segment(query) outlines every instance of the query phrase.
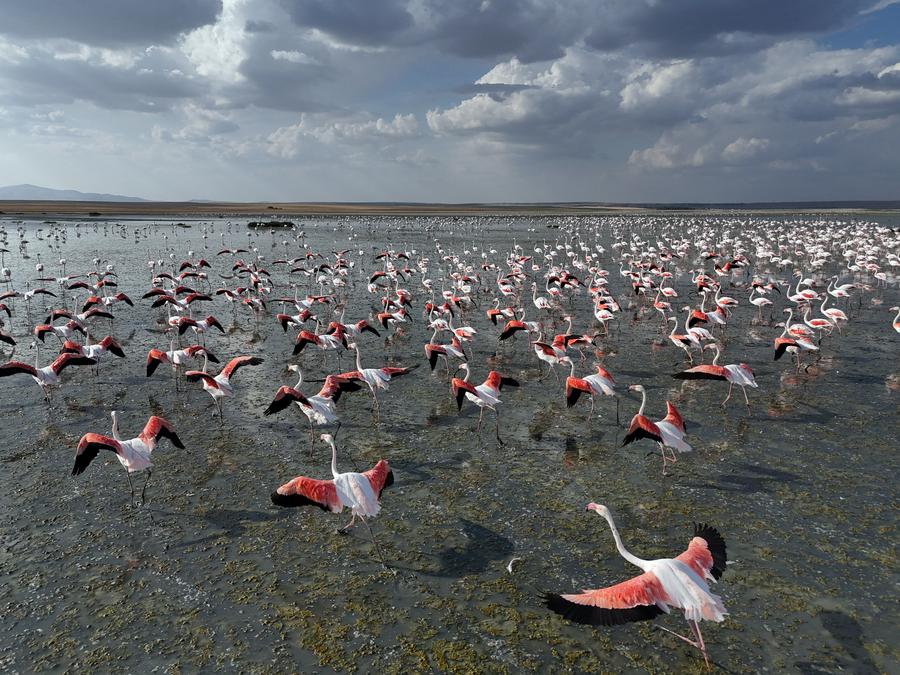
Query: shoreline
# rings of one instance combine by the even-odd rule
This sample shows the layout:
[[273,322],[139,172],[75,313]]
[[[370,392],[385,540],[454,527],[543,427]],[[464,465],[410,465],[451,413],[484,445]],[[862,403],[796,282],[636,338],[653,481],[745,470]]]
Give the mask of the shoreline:
[[578,204],[443,204],[299,202],[295,203],[267,202],[167,202],[13,201],[0,201],[0,218],[71,217],[106,219],[110,218],[143,216],[204,218],[251,217],[263,220],[283,220],[289,217],[340,216],[452,216],[466,217],[497,216],[535,217],[556,216],[651,215],[725,215],[748,213],[775,215],[800,214],[900,215],[900,206],[881,208],[842,206],[824,207],[779,205],[689,206]]

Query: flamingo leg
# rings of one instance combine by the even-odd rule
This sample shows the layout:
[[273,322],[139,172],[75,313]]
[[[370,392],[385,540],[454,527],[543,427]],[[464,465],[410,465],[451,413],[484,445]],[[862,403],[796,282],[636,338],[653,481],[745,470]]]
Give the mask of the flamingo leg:
[[709,669],[710,665],[708,655],[698,621],[690,621],[689,624],[696,637],[699,644],[699,648],[704,657],[707,669]]
[[480,413],[478,422],[476,430],[480,433],[483,421],[484,412],[484,408],[483,405],[480,409]]
[[730,382],[728,392],[726,398],[722,401],[721,406],[724,408],[731,397],[734,384],[733,382]]
[[126,475],[130,487],[131,499],[131,505],[134,509],[135,506],[134,497],[134,488],[133,483],[131,477],[131,473],[126,467]]
[[620,417],[619,412],[620,404],[620,400],[618,396],[616,396],[616,421],[617,427],[620,423]]
[[351,520],[347,525],[336,530],[336,534],[345,534],[355,523],[356,518],[356,514],[353,512]]
[[148,468],[147,473],[147,477],[141,493],[141,506],[145,505],[145,493],[151,477],[152,475],[152,470]]
[[495,409],[496,433],[496,438],[500,446],[505,445],[500,435],[499,416],[499,412]]
[[659,445],[662,456],[663,462],[662,475],[665,476],[668,474],[666,468],[668,459],[665,450],[664,446],[660,443]]
[[360,516],[360,519],[366,526],[372,539],[373,545],[377,555],[384,569],[389,569],[389,568],[385,560],[380,547],[368,521],[364,517]]
[[669,629],[662,626],[658,624],[653,624],[658,628],[682,640],[688,644],[700,650],[700,646],[698,642]]
[[746,389],[747,388],[742,386],[741,388],[745,399],[746,404],[749,410],[750,406],[749,399],[747,395]]

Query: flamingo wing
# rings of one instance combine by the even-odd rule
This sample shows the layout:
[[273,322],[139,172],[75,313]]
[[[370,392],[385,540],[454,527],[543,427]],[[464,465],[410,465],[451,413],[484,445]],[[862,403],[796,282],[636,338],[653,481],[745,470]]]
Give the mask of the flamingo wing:
[[100,450],[109,450],[121,455],[121,446],[119,442],[112,438],[94,433],[86,433],[80,440],[76,450],[75,461],[71,475],[80,475],[99,453]]
[[606,588],[585,591],[579,594],[544,594],[543,598],[545,606],[571,621],[584,624],[609,626],[652,619],[667,611],[668,596],[657,577],[652,572],[646,572],[634,578]]
[[264,415],[268,416],[281,411],[289,407],[292,402],[299,402],[310,406],[309,400],[302,393],[295,389],[287,386],[283,386],[278,389],[273,400],[264,411]]
[[157,349],[153,348],[148,353],[146,361],[146,376],[150,377],[164,360],[167,360],[165,353]]
[[468,392],[478,397],[479,394],[475,387],[469,383],[461,379],[454,377],[451,382],[451,394],[455,399],[459,410],[461,410],[462,402],[465,396],[465,393]]
[[236,371],[241,367],[250,365],[250,366],[262,364],[264,360],[260,357],[250,356],[239,356],[230,360],[220,374],[228,378],[233,376]]
[[336,404],[343,392],[351,392],[358,391],[363,387],[356,381],[333,375],[330,375],[325,378],[325,383],[317,395],[323,398],[331,398]]
[[96,365],[97,361],[95,359],[84,356],[80,354],[68,353],[63,353],[54,360],[51,365],[52,370],[58,375],[68,366],[85,365]]
[[702,364],[672,375],[674,378],[679,379],[698,380],[702,379],[711,380],[722,380],[727,379],[725,368],[708,364]]
[[274,504],[284,507],[316,506],[324,510],[339,513],[343,507],[338,497],[335,485],[333,480],[318,480],[300,476],[281,486],[271,494],[271,499]]
[[566,381],[566,385],[565,394],[567,407],[572,407],[578,400],[582,392],[593,394],[593,391],[588,382],[579,378],[569,377]]
[[375,494],[380,498],[382,490],[394,484],[394,476],[387,461],[382,459],[371,469],[362,473],[368,480]]
[[634,441],[646,438],[658,442],[662,443],[662,436],[658,427],[646,417],[642,415],[635,415],[632,420],[631,424],[622,444],[622,448]]
[[666,403],[667,409],[667,414],[663,421],[671,424],[679,430],[680,430],[682,434],[686,433],[686,426],[683,418],[680,413],[674,405],[667,401]]
[[139,437],[150,447],[154,447],[161,437],[169,439],[176,448],[184,449],[185,447],[177,435],[173,427],[168,421],[161,417],[157,416],[151,416],[148,420]]
[[775,340],[774,346],[775,350],[774,356],[774,360],[779,360],[785,353],[788,347],[796,346],[796,342],[788,338],[780,337]]
[[194,370],[185,372],[186,379],[191,382],[195,382],[201,380],[214,389],[218,389],[219,385],[213,377],[207,373],[200,371],[192,371]]
[[379,370],[386,375],[388,380],[405,375],[418,367],[418,364],[408,367],[384,367]]
[[726,568],[727,562],[727,551],[724,539],[714,527],[703,523],[694,525],[694,535],[686,551],[679,555],[676,559],[688,565],[702,578],[709,578],[720,579]]
[[34,366],[18,361],[10,361],[0,366],[0,377],[10,376],[16,374],[28,374],[34,376],[38,375]]

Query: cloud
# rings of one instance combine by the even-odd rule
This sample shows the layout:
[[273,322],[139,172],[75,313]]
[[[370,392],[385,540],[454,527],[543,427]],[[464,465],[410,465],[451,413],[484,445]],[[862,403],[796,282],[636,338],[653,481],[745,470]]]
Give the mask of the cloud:
[[38,39],[47,38],[65,39],[92,45],[119,46],[138,44],[170,44],[182,34],[215,21],[221,7],[221,0],[47,0],[33,1],[1,0],[0,5],[0,33],[18,38]]
[[406,0],[366,0],[362,2],[355,0],[283,0],[283,5],[293,20],[298,26],[318,29],[348,43],[366,45],[378,45],[390,43],[398,35],[413,25],[413,17],[406,8]]
[[338,144],[356,145],[388,140],[398,141],[419,136],[419,124],[414,114],[397,114],[389,121],[382,118],[361,120],[330,120],[314,115],[302,115],[299,123],[278,128],[269,135],[267,152],[274,156],[284,158],[295,158],[301,151],[304,141],[313,141],[327,145]]
[[835,30],[848,24],[868,3],[864,0],[845,0],[841,2],[821,2],[817,0],[759,0],[749,3],[744,0],[669,0],[665,2],[652,2],[648,0],[613,0],[605,4],[604,11],[585,41],[589,46],[602,51],[613,51],[629,48],[639,53],[657,58],[674,58],[707,55],[721,55],[757,51],[779,40],[801,35]]

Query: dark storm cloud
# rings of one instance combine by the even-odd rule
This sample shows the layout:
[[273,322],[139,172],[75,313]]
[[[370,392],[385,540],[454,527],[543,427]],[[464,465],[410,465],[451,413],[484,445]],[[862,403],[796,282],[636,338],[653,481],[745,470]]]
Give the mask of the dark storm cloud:
[[668,0],[654,3],[636,0],[619,0],[605,7],[585,41],[591,47],[605,51],[614,51],[630,47],[657,57],[674,57],[756,51],[783,37],[836,30],[846,25],[861,11],[872,3],[868,0],[844,0],[837,2],[818,0],[757,0],[751,3],[744,0]]
[[181,34],[215,21],[222,7],[220,0],[0,0],[0,33],[19,38],[61,38],[99,46],[119,46],[133,44],[169,44]]
[[318,29],[350,44],[371,46],[389,44],[395,36],[413,26],[413,16],[406,10],[407,0],[283,0],[283,5],[295,23],[299,26]]
[[589,9],[581,3],[558,3],[539,0],[457,0],[450,2],[432,0],[428,6],[434,21],[433,33],[429,37],[440,49],[459,56],[483,58],[514,54],[523,62],[547,60],[561,57],[566,47],[574,43],[583,31],[584,10]]

